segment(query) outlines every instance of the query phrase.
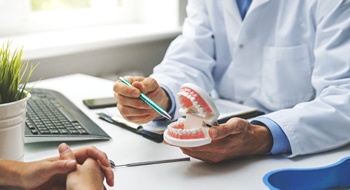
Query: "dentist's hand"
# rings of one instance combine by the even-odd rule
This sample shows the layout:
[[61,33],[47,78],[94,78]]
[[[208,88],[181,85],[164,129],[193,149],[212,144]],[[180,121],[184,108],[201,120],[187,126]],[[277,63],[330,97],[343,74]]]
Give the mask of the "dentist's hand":
[[141,124],[146,123],[161,116],[149,106],[140,99],[140,91],[146,95],[164,109],[168,110],[170,106],[170,100],[168,95],[159,85],[155,79],[147,77],[147,78],[136,76],[128,76],[123,77],[130,82],[133,86],[128,86],[121,82],[122,81],[117,81],[114,85],[113,89],[114,91],[114,95],[118,102],[117,107],[124,118],[129,121],[135,123]]
[[273,140],[271,133],[268,128],[264,126],[254,125],[248,121],[240,118],[233,118],[225,123],[218,126],[214,126],[209,129],[209,134],[213,141],[210,144],[198,147],[188,148],[180,148],[184,153],[190,156],[204,161],[210,163],[216,163],[227,160],[242,157],[247,157],[257,155],[262,155],[267,153],[271,150],[272,146]]

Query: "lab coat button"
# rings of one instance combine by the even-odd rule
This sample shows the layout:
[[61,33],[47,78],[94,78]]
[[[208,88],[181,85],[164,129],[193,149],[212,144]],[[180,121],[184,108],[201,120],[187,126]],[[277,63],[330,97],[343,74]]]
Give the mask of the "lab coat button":
[[243,44],[239,44],[239,48],[242,49],[244,48],[244,45]]

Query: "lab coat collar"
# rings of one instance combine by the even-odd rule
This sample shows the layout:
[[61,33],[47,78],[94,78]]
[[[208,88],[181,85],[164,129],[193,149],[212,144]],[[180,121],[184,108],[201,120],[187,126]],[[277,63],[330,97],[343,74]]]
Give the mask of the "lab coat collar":
[[[242,19],[238,9],[237,4],[235,0],[222,0],[223,12],[225,23],[226,31],[230,31],[231,32],[227,32],[228,38],[228,39],[232,40],[231,45],[232,46],[239,36],[242,28]],[[270,1],[271,0],[253,0],[249,9],[245,17],[246,20],[248,16],[249,18],[249,14],[254,11],[259,7]],[[234,51],[234,47],[230,47],[232,51],[233,49]]]
[[228,38],[229,39],[235,41],[236,38],[240,31],[242,24],[242,19],[240,14],[235,0],[222,0],[223,12],[226,30],[231,32],[227,32]]
[[[223,2],[224,15],[227,21],[228,20],[232,20],[232,17],[235,22],[235,24],[239,24],[242,23],[242,19],[240,14],[238,10],[237,4],[235,0],[225,0],[221,1]],[[231,18],[231,19],[227,19],[230,18]]]
[[[235,0],[222,0],[223,4],[224,14],[225,18],[230,21],[234,20],[236,22],[234,23],[236,27],[240,28],[242,23],[242,19],[240,14],[238,10],[237,4]],[[270,1],[271,0],[253,0],[249,9],[246,15],[246,17],[248,17],[250,13],[259,7],[266,3]]]
[[247,14],[248,16],[249,12],[252,12],[253,11],[260,6],[272,0],[252,0],[251,6],[248,10]]

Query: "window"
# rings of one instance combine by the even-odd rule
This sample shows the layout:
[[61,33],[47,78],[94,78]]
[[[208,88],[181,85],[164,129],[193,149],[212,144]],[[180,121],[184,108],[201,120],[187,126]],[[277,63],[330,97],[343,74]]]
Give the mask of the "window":
[[0,35],[10,35],[23,34],[44,31],[51,31],[61,29],[74,28],[88,26],[108,25],[115,24],[126,23],[135,21],[136,10],[134,4],[136,0],[13,0],[9,1],[5,0],[0,0],[0,24],[7,27],[4,30],[0,31]]
[[25,46],[24,58],[29,59],[33,59],[68,54],[85,51],[114,46],[119,46],[132,43],[138,43],[152,40],[156,40],[175,37],[180,33],[183,16],[184,6],[187,0],[0,0],[0,43],[11,40],[14,47]]
[[31,11],[49,11],[56,10],[73,9],[77,9],[88,8],[92,7],[91,4],[90,0],[77,0],[73,1],[69,0],[30,0],[30,5]]

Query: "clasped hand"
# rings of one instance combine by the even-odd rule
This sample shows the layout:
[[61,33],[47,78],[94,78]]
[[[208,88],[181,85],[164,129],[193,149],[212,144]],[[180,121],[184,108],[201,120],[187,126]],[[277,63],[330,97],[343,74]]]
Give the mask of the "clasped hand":
[[12,169],[8,173],[6,183],[5,185],[10,186],[19,187],[25,189],[47,190],[48,189],[68,189],[66,190],[81,189],[87,190],[90,189],[105,189],[103,183],[104,177],[109,186],[114,186],[114,174],[110,166],[110,164],[106,154],[94,147],[83,148],[72,151],[67,144],[63,143],[58,146],[59,156],[50,158],[44,160],[32,162],[20,162],[5,160],[1,161],[5,166]]

